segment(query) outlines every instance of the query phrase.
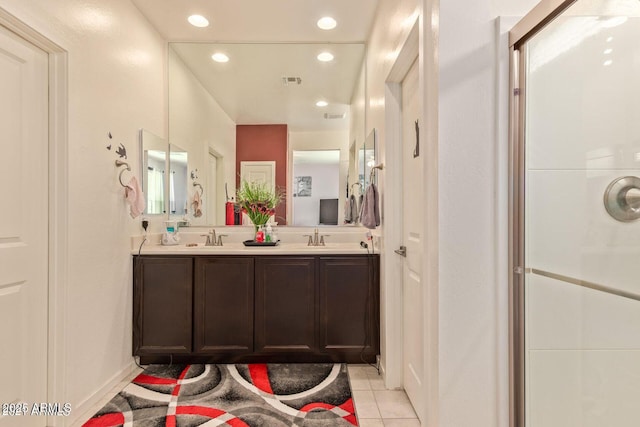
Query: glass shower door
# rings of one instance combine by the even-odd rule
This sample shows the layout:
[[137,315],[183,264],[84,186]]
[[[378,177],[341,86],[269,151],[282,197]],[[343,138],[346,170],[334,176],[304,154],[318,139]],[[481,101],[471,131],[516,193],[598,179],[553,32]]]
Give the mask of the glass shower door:
[[[523,69],[524,171],[524,345],[524,418],[527,427],[609,427],[638,426],[640,422],[640,219],[640,201],[635,202],[635,187],[640,173],[640,0],[579,0],[519,47]],[[614,219],[616,208],[629,214]]]

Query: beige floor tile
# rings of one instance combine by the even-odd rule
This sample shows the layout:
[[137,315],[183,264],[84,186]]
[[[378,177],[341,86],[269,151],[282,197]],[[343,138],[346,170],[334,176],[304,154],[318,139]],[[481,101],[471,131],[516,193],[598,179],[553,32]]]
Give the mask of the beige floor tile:
[[378,390],[376,391],[386,390],[386,388],[384,384],[384,380],[381,378],[377,378],[375,379],[369,379],[370,386],[372,390]]
[[356,412],[358,419],[375,418],[380,419],[381,417],[375,398],[371,390],[353,390],[352,393],[355,405]]
[[412,406],[404,391],[400,390],[385,390],[381,391],[373,391],[380,413],[384,419],[389,418],[389,419],[398,418],[416,418],[416,415]]
[[354,379],[368,379],[367,373],[365,368],[364,366],[354,365],[349,365],[348,368],[348,372],[349,378]]
[[367,364],[364,368],[364,370],[369,378],[372,379],[381,378],[381,377],[378,372],[378,371],[375,367],[368,365]]
[[369,380],[365,378],[364,379],[352,378],[350,380],[351,390],[371,390],[372,388]]
[[362,419],[360,420],[359,421],[359,427],[384,427],[384,425],[383,420],[379,419]]
[[383,419],[384,427],[421,427],[421,422],[417,419]]

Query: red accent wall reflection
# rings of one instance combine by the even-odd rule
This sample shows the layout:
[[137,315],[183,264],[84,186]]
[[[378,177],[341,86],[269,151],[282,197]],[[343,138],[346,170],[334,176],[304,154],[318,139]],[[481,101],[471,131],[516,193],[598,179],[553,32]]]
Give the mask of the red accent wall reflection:
[[[276,161],[276,186],[285,191],[286,187],[287,173],[287,124],[280,125],[237,125],[236,130],[236,187],[239,188],[240,184],[240,161]],[[279,225],[286,225],[286,200],[284,197],[282,201],[276,209],[276,220]]]

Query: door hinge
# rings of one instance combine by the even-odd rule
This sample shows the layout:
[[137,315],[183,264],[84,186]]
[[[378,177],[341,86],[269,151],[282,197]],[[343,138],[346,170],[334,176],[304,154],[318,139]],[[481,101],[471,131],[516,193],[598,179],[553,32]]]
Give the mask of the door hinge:
[[515,96],[519,96],[520,94],[520,88],[514,88],[513,91],[513,95]]

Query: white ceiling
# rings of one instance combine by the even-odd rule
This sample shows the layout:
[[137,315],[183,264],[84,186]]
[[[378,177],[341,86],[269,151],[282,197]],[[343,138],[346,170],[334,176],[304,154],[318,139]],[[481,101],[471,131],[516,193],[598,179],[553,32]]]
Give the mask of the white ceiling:
[[[349,130],[348,108],[364,56],[363,43],[367,40],[378,0],[162,0],[132,0],[164,38],[171,42],[172,48],[188,66],[231,118],[238,124],[286,123],[292,131]],[[187,23],[187,17],[193,14],[204,15],[211,22],[208,28],[196,28]],[[337,28],[328,31],[320,30],[316,25],[317,20],[326,15],[336,18]],[[211,60],[211,55],[216,48],[223,50],[230,58],[229,63],[221,64]],[[320,50],[330,50],[336,58],[331,63],[322,63],[315,59]],[[300,77],[303,84],[284,86],[281,79],[287,76]],[[335,114],[347,113],[346,119],[324,119],[324,113]],[[320,99],[328,100],[329,106],[322,108],[315,107],[315,102]]]

